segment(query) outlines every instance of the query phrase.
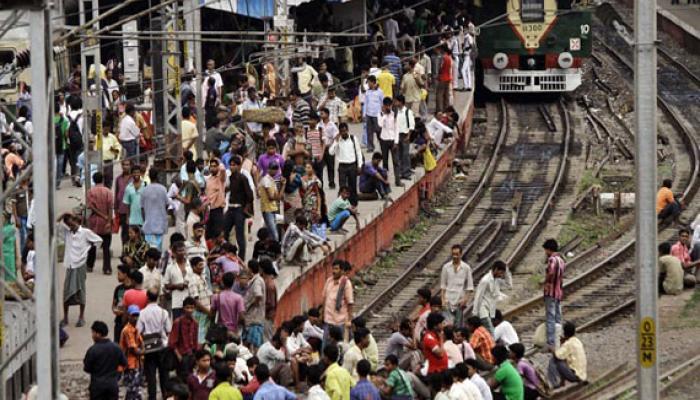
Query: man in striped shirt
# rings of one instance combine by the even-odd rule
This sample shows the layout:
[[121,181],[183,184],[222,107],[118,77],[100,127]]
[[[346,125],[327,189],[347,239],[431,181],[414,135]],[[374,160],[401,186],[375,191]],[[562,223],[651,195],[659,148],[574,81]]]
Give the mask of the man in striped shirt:
[[302,98],[300,91],[295,89],[291,92],[289,96],[290,104],[292,105],[293,111],[292,119],[294,124],[298,123],[304,125],[308,124],[309,117],[311,110],[309,103]]
[[544,298],[546,310],[546,324],[547,344],[552,347],[556,343],[555,330],[556,324],[561,324],[561,308],[560,303],[563,297],[563,277],[566,266],[566,263],[558,252],[559,250],[557,241],[554,239],[548,239],[543,243],[543,248],[547,258],[547,265],[544,286]]

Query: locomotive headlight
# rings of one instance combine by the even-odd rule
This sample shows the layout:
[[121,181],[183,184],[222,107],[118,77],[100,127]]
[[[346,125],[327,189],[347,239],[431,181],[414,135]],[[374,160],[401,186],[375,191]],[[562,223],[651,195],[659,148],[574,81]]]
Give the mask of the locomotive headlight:
[[530,68],[535,67],[536,63],[535,59],[531,58],[528,58],[527,60],[527,64]]
[[562,52],[558,57],[558,64],[562,69],[566,69],[570,68],[573,64],[573,57],[571,53],[567,52]]
[[493,64],[496,69],[502,70],[506,68],[508,64],[508,58],[506,54],[501,52],[497,53],[493,56]]

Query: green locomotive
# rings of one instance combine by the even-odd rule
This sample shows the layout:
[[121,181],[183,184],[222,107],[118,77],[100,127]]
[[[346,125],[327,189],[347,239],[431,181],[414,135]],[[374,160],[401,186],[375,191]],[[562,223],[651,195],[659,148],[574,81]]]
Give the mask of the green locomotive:
[[581,82],[583,60],[591,54],[592,35],[591,28],[591,12],[587,5],[566,0],[481,0],[481,4],[475,4],[477,23],[481,26],[477,33],[478,62],[477,67],[477,81],[490,91],[496,93],[506,93],[521,92],[529,93],[548,92],[569,92],[577,88]]

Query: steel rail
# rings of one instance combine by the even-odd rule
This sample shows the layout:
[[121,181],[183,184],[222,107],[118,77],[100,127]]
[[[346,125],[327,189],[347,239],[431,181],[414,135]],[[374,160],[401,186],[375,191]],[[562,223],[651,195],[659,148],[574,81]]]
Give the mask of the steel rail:
[[467,201],[460,209],[456,216],[442,232],[442,233],[432,240],[427,249],[422,252],[390,285],[379,293],[367,304],[356,315],[365,317],[368,313],[388,296],[390,296],[399,285],[416,271],[424,266],[429,262],[433,255],[441,246],[444,242],[452,236],[453,231],[457,229],[468,214],[474,207],[483,194],[487,184],[491,179],[495,171],[501,150],[505,141],[509,129],[507,109],[505,101],[502,99],[500,103],[500,126],[496,145],[487,167],[483,172],[481,178],[477,187]]

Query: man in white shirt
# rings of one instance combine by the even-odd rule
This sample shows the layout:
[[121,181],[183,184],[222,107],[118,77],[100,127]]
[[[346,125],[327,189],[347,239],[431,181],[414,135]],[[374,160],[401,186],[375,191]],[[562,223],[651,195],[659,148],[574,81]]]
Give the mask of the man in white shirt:
[[63,263],[66,269],[63,292],[63,304],[64,318],[60,325],[64,326],[68,324],[68,310],[70,305],[79,305],[80,312],[76,327],[81,327],[85,325],[84,315],[86,302],[86,278],[88,253],[91,247],[100,245],[103,242],[99,235],[88,229],[81,226],[79,217],[66,212],[59,218],[59,222],[63,222],[58,226],[64,230],[65,252]]
[[193,278],[193,272],[189,262],[186,258],[186,250],[184,242],[176,242],[171,246],[173,255],[165,270],[162,280],[162,285],[164,293],[171,293],[171,302],[173,321],[183,314],[183,302],[189,295],[188,287],[190,282]]
[[[218,71],[215,70],[215,62],[212,58],[207,61],[207,69],[205,72],[205,77],[213,77],[215,80],[215,86],[217,93],[219,97],[219,101],[221,101],[222,94],[223,82],[221,75]],[[202,96],[202,100],[206,98],[206,96]],[[206,82],[206,79],[203,79],[203,82]]]
[[494,341],[507,347],[514,343],[520,343],[519,337],[516,331],[510,322],[504,320],[501,310],[496,309],[495,315],[493,319],[494,329]]
[[357,178],[363,163],[363,158],[360,144],[356,138],[349,134],[348,125],[344,122],[339,124],[339,133],[335,138],[333,143],[329,149],[329,154],[335,157],[338,163],[338,174],[339,180],[338,184],[341,188],[345,186],[350,187],[350,201],[352,205],[357,204]]
[[128,102],[125,108],[125,114],[119,125],[119,136],[118,136],[120,143],[126,152],[126,157],[132,157],[137,155],[138,151],[138,140],[141,134],[140,130],[136,124],[135,119],[136,111],[134,105]]
[[320,319],[320,313],[318,308],[313,308],[308,311],[308,319],[304,322],[303,329],[302,333],[307,342],[312,340],[316,340],[320,342],[323,341],[323,327],[322,323]]
[[384,31],[386,39],[392,44],[394,48],[397,48],[397,38],[399,31],[399,26],[397,21],[392,17],[390,17],[384,21]]
[[382,110],[378,120],[378,124],[381,130],[380,137],[380,145],[382,156],[382,160],[383,168],[388,171],[389,167],[389,154],[391,154],[395,183],[396,187],[403,187],[401,180],[401,169],[400,162],[398,158],[398,150],[399,136],[396,113],[392,109],[393,99],[386,97],[383,101]]
[[507,285],[511,287],[512,277],[505,263],[500,260],[496,260],[493,265],[490,272],[483,276],[477,287],[474,299],[473,311],[475,315],[479,317],[484,327],[494,336],[495,332],[491,319],[495,316],[497,303],[503,296],[501,293],[499,280],[505,279]]
[[478,367],[479,363],[474,359],[467,359],[464,363],[466,364],[468,371],[469,379],[478,389],[480,393],[483,400],[493,400],[493,396],[490,388],[488,384],[479,373]]
[[[323,165],[327,170],[329,189],[335,189],[335,157],[330,154],[330,149],[339,133],[339,131],[335,123],[330,119],[330,111],[327,107],[320,108],[320,121],[317,128],[322,132],[325,150],[323,158]],[[319,179],[324,180],[321,175]]]
[[447,133],[452,133],[453,129],[444,124],[438,119],[441,113],[438,113],[438,115],[433,117],[426,126],[426,130],[427,130],[431,138],[435,143],[438,147],[442,147],[443,136]]
[[410,160],[410,142],[411,134],[415,128],[415,119],[413,111],[405,106],[405,99],[403,95],[400,94],[395,96],[394,102],[397,108],[396,117],[399,136],[399,141],[398,150],[401,170],[400,175],[400,179],[410,179],[412,174]]
[[441,272],[440,286],[442,303],[453,318],[455,326],[461,326],[462,324],[464,309],[469,301],[469,293],[474,291],[472,271],[470,266],[462,260],[462,247],[458,243],[452,246],[451,252],[452,260],[444,265]]
[[469,32],[465,32],[464,37],[464,48],[463,63],[461,69],[462,76],[464,84],[463,89],[468,91],[472,91],[472,85],[473,85],[471,77],[472,63],[472,53],[474,45],[474,40],[472,36]]
[[[166,383],[169,381],[168,372],[162,362],[162,358],[168,343],[168,336],[172,328],[172,322],[167,311],[158,305],[159,293],[158,288],[152,288],[147,291],[148,304],[140,313],[136,326],[137,330],[144,338],[144,340],[159,334],[162,346],[161,350],[154,350],[160,346],[156,347],[148,352],[144,357],[144,373],[148,387],[149,399],[155,399],[157,391],[156,379],[160,380],[160,385],[161,393],[165,392]],[[154,341],[157,339],[153,338],[148,341]],[[158,378],[156,378],[156,371],[158,374]]]

